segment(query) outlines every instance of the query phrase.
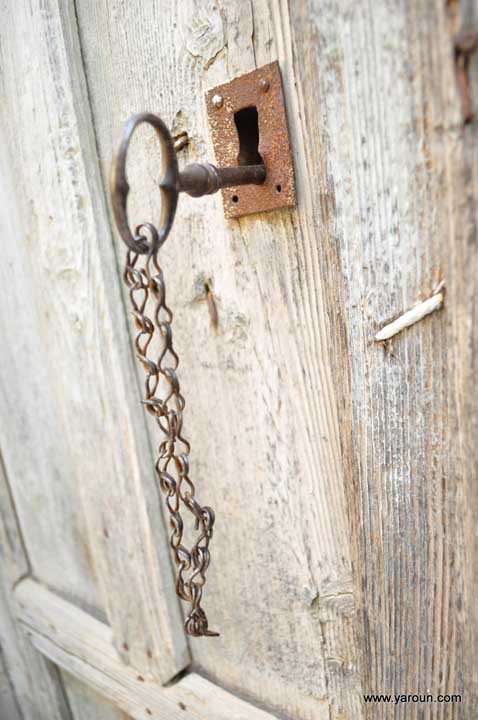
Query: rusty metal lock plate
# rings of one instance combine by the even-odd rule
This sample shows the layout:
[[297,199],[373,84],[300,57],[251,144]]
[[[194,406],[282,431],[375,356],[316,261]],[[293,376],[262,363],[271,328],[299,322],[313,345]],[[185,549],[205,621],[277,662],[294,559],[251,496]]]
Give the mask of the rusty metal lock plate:
[[206,93],[206,103],[217,167],[230,167],[263,163],[266,169],[266,181],[261,185],[251,185],[222,189],[225,218],[235,218],[254,213],[286,207],[292,207],[296,205],[293,165],[279,63],[276,61],[210,90]]

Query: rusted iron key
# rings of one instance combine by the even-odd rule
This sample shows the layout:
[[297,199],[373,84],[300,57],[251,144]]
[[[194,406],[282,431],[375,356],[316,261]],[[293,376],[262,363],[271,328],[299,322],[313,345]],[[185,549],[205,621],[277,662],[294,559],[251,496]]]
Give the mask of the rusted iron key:
[[[185,405],[177,373],[179,358],[173,346],[172,323],[173,315],[166,301],[166,290],[163,272],[158,259],[158,251],[168,235],[174,220],[179,192],[185,192],[194,197],[211,194],[225,187],[265,182],[266,173],[263,165],[220,168],[210,164],[192,164],[179,172],[173,139],[164,122],[155,114],[144,113],[131,117],[125,125],[111,168],[111,198],[114,216],[120,235],[128,248],[123,276],[128,290],[137,333],[135,339],[136,354],[145,371],[145,408],[155,419],[163,435],[158,447],[155,468],[159,486],[165,498],[171,530],[170,545],[177,568],[176,579],[176,594],[190,605],[185,620],[185,631],[192,636],[213,636],[219,634],[209,629],[207,617],[201,603],[210,557],[209,544],[212,537],[215,517],[212,508],[200,504],[196,497],[196,488],[189,474],[189,443],[183,434],[183,413]],[[130,229],[127,214],[127,200],[129,187],[126,176],[126,161],[129,144],[135,130],[142,122],[151,125],[156,131],[162,146],[162,178],[160,185],[163,202],[158,226],[148,222],[137,225],[134,235]],[[186,546],[183,509],[192,515],[196,533],[190,547]],[[152,338],[160,338],[160,349],[154,352]]]
[[145,112],[133,116],[125,123],[120,141],[113,159],[110,180],[111,201],[115,220],[121,237],[130,250],[140,254],[147,254],[151,248],[147,241],[134,235],[130,229],[127,216],[127,199],[129,188],[126,176],[126,161],[129,144],[135,129],[142,123],[150,124],[156,131],[161,143],[163,162],[163,176],[160,186],[162,197],[162,207],[160,223],[157,229],[159,246],[163,243],[170,231],[174,220],[179,193],[184,192],[194,197],[199,197],[217,192],[222,188],[253,184],[260,185],[265,181],[266,171],[264,165],[247,165],[234,167],[218,168],[209,163],[194,163],[179,171],[173,139],[167,127],[160,117],[151,113]]

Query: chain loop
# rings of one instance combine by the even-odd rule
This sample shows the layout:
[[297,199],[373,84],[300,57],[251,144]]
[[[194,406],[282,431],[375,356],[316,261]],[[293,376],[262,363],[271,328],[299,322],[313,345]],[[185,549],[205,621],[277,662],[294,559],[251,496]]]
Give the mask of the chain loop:
[[[143,254],[146,243],[149,249],[142,268],[137,267],[140,254],[128,249],[123,277],[129,293],[137,333],[134,344],[138,358],[146,373],[144,407],[153,416],[166,438],[160,442],[155,467],[160,489],[165,497],[171,528],[170,543],[177,568],[176,591],[179,597],[191,605],[184,624],[187,634],[194,636],[218,636],[216,632],[209,630],[207,617],[201,606],[203,587],[206,581],[206,571],[210,562],[209,544],[213,533],[214,513],[210,507],[200,505],[196,499],[195,487],[189,476],[189,443],[182,435],[183,413],[185,405],[176,371],[180,360],[173,347],[171,323],[174,316],[166,303],[166,290],[162,270],[156,257],[161,244],[156,228],[149,222],[136,227],[136,241]],[[180,512],[181,504],[193,515],[198,535],[192,548],[188,550],[183,543],[184,525]],[[161,349],[157,358],[149,357],[148,351],[156,329],[161,340]],[[155,302],[153,320],[145,313],[149,299]],[[163,398],[157,396],[161,379],[168,388]]]

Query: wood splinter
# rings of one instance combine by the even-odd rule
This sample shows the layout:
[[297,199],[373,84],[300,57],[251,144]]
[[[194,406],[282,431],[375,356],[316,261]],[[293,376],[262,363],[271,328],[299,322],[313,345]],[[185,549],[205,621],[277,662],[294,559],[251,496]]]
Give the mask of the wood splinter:
[[444,287],[443,281],[432,296],[426,300],[417,304],[394,321],[381,329],[375,336],[375,341],[386,341],[406,328],[414,324],[422,319],[427,315],[441,308],[444,300],[444,294],[442,291]]

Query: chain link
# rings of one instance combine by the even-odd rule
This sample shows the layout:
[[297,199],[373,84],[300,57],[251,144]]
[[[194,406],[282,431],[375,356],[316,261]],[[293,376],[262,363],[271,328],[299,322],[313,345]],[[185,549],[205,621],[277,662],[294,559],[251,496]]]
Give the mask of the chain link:
[[[155,419],[164,435],[158,449],[158,456],[155,467],[161,490],[165,496],[172,530],[170,542],[177,568],[176,591],[179,597],[191,605],[185,621],[185,631],[192,636],[218,636],[216,632],[209,630],[207,617],[201,605],[203,589],[210,560],[209,544],[213,533],[214,513],[210,507],[200,505],[196,499],[196,488],[189,476],[189,442],[182,436],[183,416],[185,401],[181,393],[177,372],[179,359],[173,347],[171,323],[174,316],[166,303],[166,293],[163,273],[158,261],[159,240],[156,228],[148,222],[136,227],[136,239],[138,243],[150,242],[150,252],[146,255],[140,255],[128,250],[123,277],[128,289],[137,332],[135,340],[136,353],[146,372],[144,406]],[[180,507],[185,506],[194,517],[197,536],[192,548],[188,550],[183,543],[184,525]],[[161,349],[154,359],[147,353],[156,330],[161,340]],[[146,313],[149,299],[154,302],[153,320]],[[138,259],[145,258],[144,267],[138,267]],[[151,237],[150,241],[144,235],[145,229]],[[168,389],[161,393],[163,385]]]

